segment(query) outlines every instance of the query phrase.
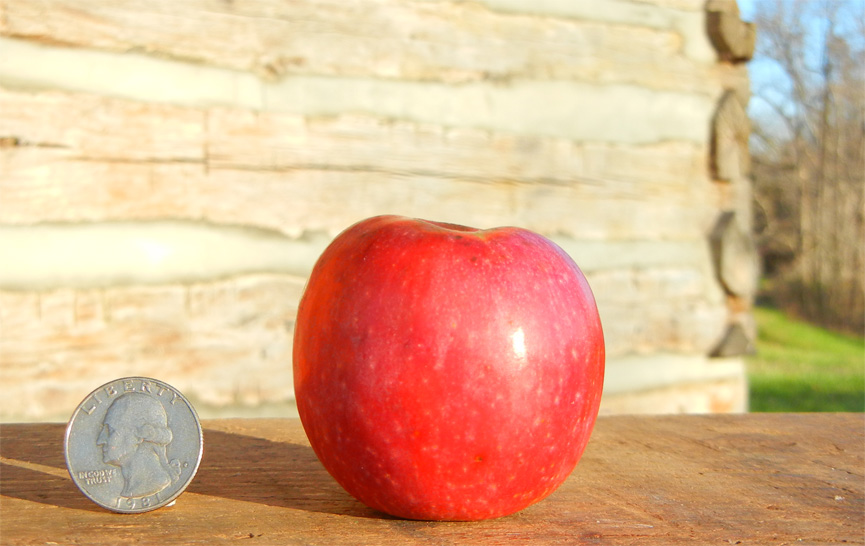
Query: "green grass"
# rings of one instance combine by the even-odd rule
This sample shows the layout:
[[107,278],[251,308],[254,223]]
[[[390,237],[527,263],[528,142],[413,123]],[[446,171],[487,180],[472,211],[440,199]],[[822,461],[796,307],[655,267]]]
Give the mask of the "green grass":
[[865,412],[865,339],[835,333],[789,318],[780,311],[758,307],[755,311],[758,327],[757,354],[748,359],[748,376],[750,387],[750,409],[757,412]]

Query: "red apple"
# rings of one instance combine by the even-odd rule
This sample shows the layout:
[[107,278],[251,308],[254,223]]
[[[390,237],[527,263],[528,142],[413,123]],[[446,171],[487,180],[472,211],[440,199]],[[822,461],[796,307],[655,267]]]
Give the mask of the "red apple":
[[586,446],[598,412],[604,374],[604,343],[599,315],[589,285],[576,264],[555,244],[534,232],[512,227],[484,230],[394,216],[380,216],[361,221],[340,234],[323,253],[313,269],[298,310],[293,349],[294,378],[298,411],[311,445],[326,469],[349,493],[372,508],[402,518],[429,520],[478,520],[512,514],[549,495],[570,475]]

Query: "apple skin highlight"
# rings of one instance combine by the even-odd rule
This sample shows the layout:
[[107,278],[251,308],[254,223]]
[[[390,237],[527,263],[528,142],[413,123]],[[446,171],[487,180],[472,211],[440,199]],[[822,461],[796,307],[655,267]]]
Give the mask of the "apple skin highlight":
[[427,520],[479,520],[512,514],[546,497],[565,481],[584,451],[597,417],[604,377],[604,339],[595,300],[583,273],[568,255],[548,239],[527,230],[510,227],[483,230],[394,216],[380,216],[361,221],[340,234],[323,253],[314,267],[300,303],[295,327],[293,357],[294,385],[299,414],[312,447],[326,469],[346,491],[370,507],[400,518]]

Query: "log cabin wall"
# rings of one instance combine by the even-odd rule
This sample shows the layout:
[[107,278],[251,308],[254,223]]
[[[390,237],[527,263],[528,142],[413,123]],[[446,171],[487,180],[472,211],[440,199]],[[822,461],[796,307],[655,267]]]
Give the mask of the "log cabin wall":
[[135,374],[159,378],[182,390],[204,416],[292,415],[291,351],[293,319],[306,276],[325,245],[347,225],[371,215],[393,213],[484,227],[514,224],[540,232],[560,244],[586,272],[598,302],[609,348],[603,412],[740,412],[748,407],[743,362],[754,335],[749,313],[757,276],[750,224],[746,106],[749,92],[745,63],[753,49],[754,27],[741,22],[734,0],[607,0],[595,2],[507,0],[356,0],[0,1],[0,420],[64,420],[90,390],[114,378]]

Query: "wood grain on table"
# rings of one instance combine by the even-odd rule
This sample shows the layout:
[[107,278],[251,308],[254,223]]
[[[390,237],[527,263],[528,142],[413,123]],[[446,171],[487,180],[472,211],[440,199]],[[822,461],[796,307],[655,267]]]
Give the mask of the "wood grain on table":
[[367,508],[345,493],[318,462],[297,419],[233,419],[204,421],[205,443],[204,457],[196,478],[174,506],[136,515],[114,514],[92,503],[77,490],[68,475],[63,456],[64,424],[0,424],[0,542],[4,545],[33,544],[209,544],[248,540],[250,544],[514,544],[529,541],[542,544],[864,544],[865,535],[865,414],[748,414],[696,416],[613,416],[600,418],[585,454],[570,478],[552,496],[512,516],[474,523],[445,523],[398,520]]

